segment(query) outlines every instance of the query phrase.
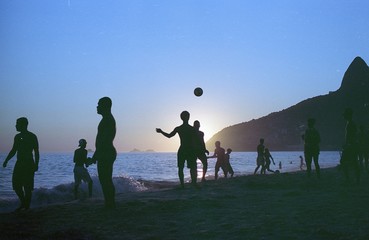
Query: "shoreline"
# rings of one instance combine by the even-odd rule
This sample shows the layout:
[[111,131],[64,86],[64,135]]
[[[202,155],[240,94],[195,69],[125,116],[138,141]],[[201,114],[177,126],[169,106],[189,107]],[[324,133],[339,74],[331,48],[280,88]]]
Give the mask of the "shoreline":
[[356,185],[352,179],[352,183],[345,183],[342,172],[336,167],[321,170],[321,180],[316,179],[314,170],[310,179],[304,171],[275,174],[238,176],[231,178],[205,181],[198,189],[186,184],[184,189],[177,188],[178,184],[168,184],[168,182],[158,182],[151,191],[117,194],[117,208],[113,211],[105,211],[101,197],[36,208],[23,212],[0,213],[0,229],[3,239],[38,239],[42,238],[57,239],[225,239],[369,239],[369,216],[366,206],[369,199],[369,175],[363,172],[361,184]]

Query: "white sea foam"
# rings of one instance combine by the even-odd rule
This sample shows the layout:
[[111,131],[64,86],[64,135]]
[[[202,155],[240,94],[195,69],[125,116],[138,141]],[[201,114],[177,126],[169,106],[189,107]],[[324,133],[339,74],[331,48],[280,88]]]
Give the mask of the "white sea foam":
[[[45,206],[51,204],[60,203],[64,203],[69,202],[74,200],[74,183],[69,183],[67,184],[61,184],[54,187],[50,189],[46,188],[38,188],[34,189],[32,199],[31,208],[36,207]],[[130,177],[122,176],[117,177],[113,177],[113,181],[116,189],[116,194],[132,192],[137,192],[146,191],[147,189],[143,184],[137,181]],[[0,212],[6,212],[11,211],[18,207],[19,203],[18,199],[16,197],[12,198],[0,199]],[[92,177],[93,181],[93,198],[103,198],[101,186],[97,177]],[[84,199],[88,197],[88,188],[87,184],[83,183],[79,185],[79,199]]]

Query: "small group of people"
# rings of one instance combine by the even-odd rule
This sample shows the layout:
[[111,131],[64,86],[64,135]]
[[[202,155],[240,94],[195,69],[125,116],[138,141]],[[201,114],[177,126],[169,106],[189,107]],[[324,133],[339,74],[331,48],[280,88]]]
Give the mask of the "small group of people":
[[[353,120],[353,110],[350,108],[346,108],[343,114],[344,119],[346,120],[345,137],[340,161],[340,165],[345,175],[346,181],[349,181],[349,172],[353,169],[357,184],[360,182],[361,174],[361,170],[364,170],[364,162],[365,164],[365,169],[368,170],[369,148],[369,135],[362,126],[358,132],[356,124]],[[319,157],[320,149],[319,145],[321,140],[319,132],[315,127],[315,119],[309,117],[308,122],[308,127],[302,137],[304,141],[304,152],[307,171],[307,176],[311,176],[311,171],[312,162],[314,162],[317,177],[320,178],[320,174]]]
[[208,158],[217,158],[215,169],[215,179],[217,179],[220,168],[222,169],[226,178],[229,172],[233,176],[234,172],[229,161],[231,149],[227,149],[227,154],[224,149],[220,147],[220,143],[218,140],[215,144],[216,149],[214,151],[214,155],[209,157],[209,152],[206,148],[204,140],[204,133],[198,129],[200,129],[200,123],[197,119],[192,126],[189,124],[190,114],[188,111],[184,111],[179,115],[182,121],[182,125],[175,127],[172,132],[168,133],[159,128],[156,128],[156,132],[161,134],[166,137],[170,138],[178,134],[180,141],[180,146],[177,153],[177,158],[178,174],[181,187],[184,188],[184,169],[186,161],[188,166],[186,167],[190,169],[191,183],[195,186],[197,186],[197,158],[201,161],[203,166],[202,181],[206,181],[206,175],[208,167]]
[[214,154],[207,158],[217,158],[217,160],[215,166],[215,180],[219,179],[218,178],[218,173],[221,168],[225,177],[226,179],[229,173],[232,178],[234,174],[234,173],[233,169],[230,163],[230,155],[233,149],[229,148],[225,151],[225,149],[221,147],[221,145],[220,141],[216,141],[215,143],[215,147]]
[[254,175],[256,174],[260,167],[261,167],[260,175],[261,174],[266,174],[266,171],[273,172],[273,173],[276,171],[271,170],[270,167],[272,161],[274,166],[275,164],[274,160],[268,148],[265,147],[263,138],[261,138],[257,147],[257,154],[256,165],[257,165],[254,171]]
[[[108,210],[115,208],[115,189],[112,178],[113,168],[113,164],[116,158],[117,154],[116,150],[113,144],[116,132],[116,122],[111,112],[112,102],[109,97],[104,97],[98,100],[97,112],[102,118],[98,126],[98,130],[95,145],[96,149],[92,158],[87,158],[86,142],[83,138],[79,142],[79,147],[74,154],[74,163],[75,161],[74,173],[75,181],[74,194],[77,199],[78,195],[78,188],[81,180],[87,181],[89,190],[89,196],[92,196],[92,180],[84,164],[88,164],[97,163],[98,177],[103,191],[105,206]],[[15,210],[28,210],[31,204],[32,192],[34,188],[34,174],[38,171],[40,155],[39,150],[38,140],[36,135],[28,130],[28,118],[22,117],[17,119],[16,124],[16,129],[19,133],[15,136],[13,146],[3,163],[3,168],[7,167],[8,162],[17,154],[17,160],[14,167],[12,179],[12,186],[20,201],[20,206]]]

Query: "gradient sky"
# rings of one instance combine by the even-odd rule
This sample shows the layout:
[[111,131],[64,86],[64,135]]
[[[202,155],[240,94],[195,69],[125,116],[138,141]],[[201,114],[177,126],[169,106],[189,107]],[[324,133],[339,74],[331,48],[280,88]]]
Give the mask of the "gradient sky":
[[[129,151],[133,149],[164,151],[176,151],[179,144],[178,136],[168,139],[155,132],[155,128],[159,127],[168,132],[182,123],[179,117],[180,111],[187,110],[191,113],[190,123],[198,119],[207,139],[225,127],[258,118],[273,112],[282,110],[307,98],[338,90],[345,70],[357,55],[369,63],[369,1],[341,0],[310,1],[281,0],[275,1],[190,0],[186,1],[164,0],[101,1],[89,0],[82,1],[72,0],[1,0],[0,5],[0,114],[0,152],[8,152],[13,143],[16,119],[22,116],[29,118],[29,130],[38,135],[41,152],[72,151],[77,147],[79,138],[87,138],[89,148],[93,149],[98,124],[102,117],[95,112],[99,97],[108,96],[114,101],[112,110],[117,122],[117,136],[114,143],[119,151]],[[204,95],[196,98],[192,90],[198,86],[203,87]]]

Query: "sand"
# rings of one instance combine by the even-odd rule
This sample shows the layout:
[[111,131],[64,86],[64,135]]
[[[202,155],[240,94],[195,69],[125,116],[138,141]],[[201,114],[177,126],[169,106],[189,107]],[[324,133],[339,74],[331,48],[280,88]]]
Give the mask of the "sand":
[[199,189],[186,185],[186,189],[180,189],[172,183],[145,183],[154,189],[146,192],[121,194],[117,196],[117,208],[112,211],[103,209],[103,200],[94,198],[32,209],[25,212],[0,214],[0,239],[7,239],[197,239],[369,239],[369,174],[363,174],[361,183],[358,185],[353,181],[347,184],[338,168],[322,169],[322,177],[319,181],[315,175],[308,179],[305,172],[249,176],[242,176],[201,183]]

